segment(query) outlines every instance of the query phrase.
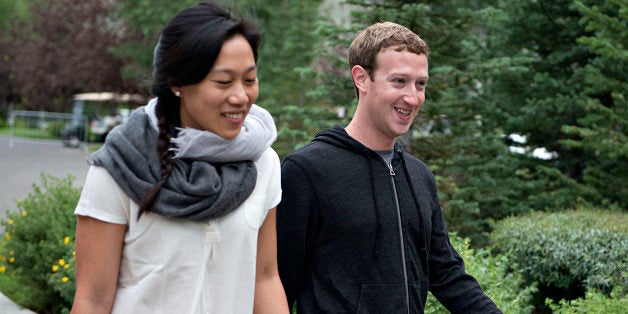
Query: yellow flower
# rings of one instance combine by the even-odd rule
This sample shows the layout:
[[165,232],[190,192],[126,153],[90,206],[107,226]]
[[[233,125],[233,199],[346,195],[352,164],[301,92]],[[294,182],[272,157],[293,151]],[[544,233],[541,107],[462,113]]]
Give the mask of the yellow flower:
[[9,232],[6,232],[5,235],[6,240],[9,241],[11,238],[11,236]]
[[56,265],[52,265],[52,271],[55,272],[60,268]]
[[63,259],[59,259],[58,264],[63,266],[65,264],[65,260]]
[[23,216],[27,216],[27,212],[25,211],[24,211],[20,214]]
[[75,256],[76,252],[74,250],[72,253],[72,256]]
[[70,241],[70,237],[65,237],[64,240],[64,244],[68,244]]
[[6,267],[4,266],[0,266],[0,273],[5,273],[6,269]]
[[8,222],[9,225],[11,225],[15,222],[11,219],[9,219]]
[[64,269],[67,269],[71,266],[69,264],[65,264],[64,266],[63,264]]
[[63,283],[64,281],[64,283],[69,281],[69,278],[68,277],[64,277],[60,280],[62,280]]
[[15,260],[14,256],[13,258],[12,256],[9,260],[10,263],[13,263]]

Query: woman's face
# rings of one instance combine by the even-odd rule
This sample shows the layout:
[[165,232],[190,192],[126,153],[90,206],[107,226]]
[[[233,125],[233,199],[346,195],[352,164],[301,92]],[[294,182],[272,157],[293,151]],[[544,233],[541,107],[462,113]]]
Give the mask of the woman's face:
[[248,112],[258,96],[258,91],[257,69],[252,49],[246,39],[241,35],[237,35],[224,42],[217,58],[211,70],[203,80],[196,84],[180,87],[173,87],[173,91],[180,91],[181,103],[180,114],[182,126],[212,132],[226,139],[232,139],[238,135]]

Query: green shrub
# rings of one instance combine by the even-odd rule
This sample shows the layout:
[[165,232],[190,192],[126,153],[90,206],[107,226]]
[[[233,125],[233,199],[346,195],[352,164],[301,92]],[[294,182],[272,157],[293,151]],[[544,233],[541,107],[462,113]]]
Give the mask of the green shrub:
[[48,124],[46,128],[46,130],[48,133],[49,137],[54,138],[56,139],[61,137],[61,133],[67,122],[63,121],[64,120],[61,120],[57,121],[53,121]]
[[22,306],[38,313],[66,313],[71,306],[74,292],[74,263],[73,259],[75,218],[73,211],[80,195],[80,189],[72,186],[72,176],[62,179],[42,174],[42,187],[33,184],[33,191],[22,201],[17,201],[18,212],[7,212],[7,219],[0,222],[5,232],[3,241],[0,247],[0,276],[4,277],[0,282],[0,290],[6,295]]
[[628,290],[628,215],[624,212],[587,209],[551,213],[536,212],[525,216],[507,218],[496,223],[490,237],[495,246],[495,253],[508,253],[519,266],[528,285],[538,283],[539,290],[533,302],[538,310],[545,307],[545,299],[559,300],[563,299],[570,300],[583,297],[587,289],[596,289],[608,295],[616,286],[623,296]]
[[[469,238],[462,239],[454,234],[450,235],[452,244],[459,253],[465,262],[465,270],[477,279],[484,291],[496,304],[504,313],[530,313],[532,309],[531,300],[533,294],[536,290],[534,284],[527,287],[523,286],[523,278],[517,273],[510,270],[515,266],[506,255],[502,255],[492,256],[487,249],[471,250]],[[425,309],[425,314],[444,313],[449,313],[436,299],[433,295],[429,294]]]
[[621,294],[619,287],[616,287],[609,296],[596,290],[588,290],[584,298],[580,298],[570,301],[562,300],[557,304],[550,299],[546,299],[546,303],[555,314],[596,313],[624,313],[628,308],[628,294]]

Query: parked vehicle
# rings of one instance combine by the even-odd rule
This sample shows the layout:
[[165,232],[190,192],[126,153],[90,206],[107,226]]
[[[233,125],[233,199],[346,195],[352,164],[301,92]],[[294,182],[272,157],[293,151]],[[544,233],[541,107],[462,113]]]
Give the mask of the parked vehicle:
[[73,147],[79,147],[81,143],[92,142],[104,142],[112,128],[127,121],[131,111],[131,108],[138,104],[144,103],[144,96],[136,95],[109,93],[86,93],[75,95],[73,101],[73,117],[72,122],[67,124],[61,132],[61,138],[64,146]]

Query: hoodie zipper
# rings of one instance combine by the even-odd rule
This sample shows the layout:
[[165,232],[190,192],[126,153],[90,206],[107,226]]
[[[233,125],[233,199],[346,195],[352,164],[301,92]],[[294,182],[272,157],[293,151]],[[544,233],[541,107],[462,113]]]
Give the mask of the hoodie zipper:
[[398,197],[397,193],[396,186],[394,179],[395,173],[393,167],[389,162],[388,166],[390,173],[390,175],[393,192],[394,203],[397,215],[398,228],[399,234],[400,245],[402,261],[403,272],[404,280],[405,296],[406,304],[406,312],[410,314],[409,307],[409,298],[408,277],[406,265],[405,251],[404,244],[402,224],[401,214]]

